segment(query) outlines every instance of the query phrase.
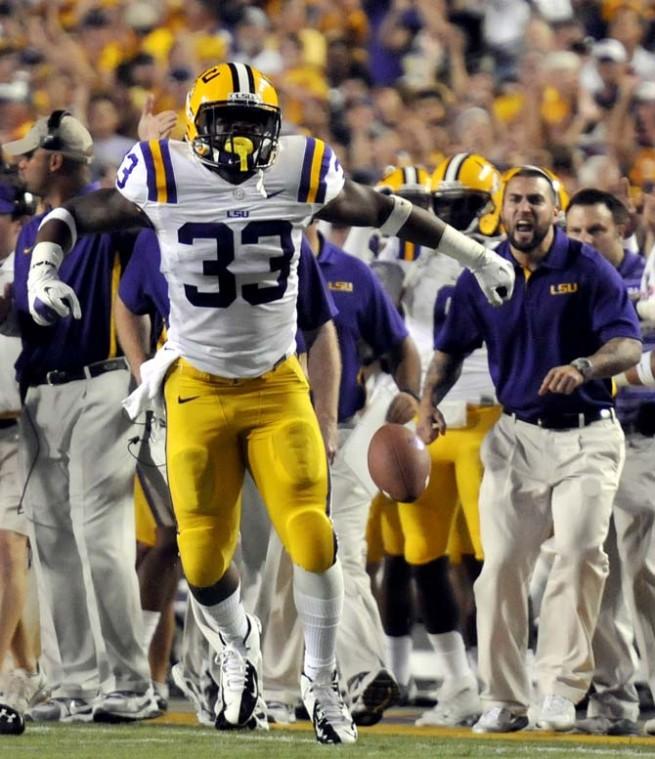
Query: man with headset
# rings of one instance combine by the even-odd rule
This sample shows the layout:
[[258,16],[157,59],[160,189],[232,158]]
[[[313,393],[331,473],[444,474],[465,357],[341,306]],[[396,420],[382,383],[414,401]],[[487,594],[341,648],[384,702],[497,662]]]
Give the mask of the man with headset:
[[548,174],[535,167],[521,167],[510,176],[505,187],[501,218],[508,235],[497,251],[514,265],[517,274],[514,295],[496,314],[478,297],[466,272],[459,277],[446,320],[435,342],[436,349],[425,384],[419,416],[418,433],[429,443],[446,428],[438,405],[456,380],[464,357],[485,342],[488,349],[490,371],[504,412],[481,446],[484,473],[480,494],[481,535],[485,561],[475,589],[483,715],[473,728],[476,732],[511,732],[527,726],[531,692],[525,662],[528,634],[527,586],[543,540],[553,535],[554,561],[543,598],[536,663],[537,679],[541,698],[536,715],[537,726],[568,731],[575,725],[575,705],[587,692],[594,671],[591,643],[609,564],[603,546],[624,457],[624,436],[613,409],[610,377],[636,363],[641,355],[639,326],[621,276],[596,250],[569,238],[555,226],[559,214],[555,188]]
[[[133,237],[122,232],[91,235],[77,242],[61,274],[85,302],[83,319],[64,318],[49,326],[39,326],[29,316],[27,282],[31,253],[42,216],[38,216],[23,228],[16,245],[14,298],[23,346],[15,367],[23,399],[20,451],[26,476],[24,507],[33,529],[33,548],[43,620],[52,633],[44,636],[44,663],[51,683],[58,683],[51,699],[31,709],[34,720],[85,721],[116,721],[141,719],[157,714],[150,681],[134,557],[135,544],[132,490],[135,463],[128,451],[129,422],[122,411],[121,400],[127,394],[131,375],[118,347],[113,320],[113,301],[120,274],[132,250]],[[93,144],[87,129],[66,111],[55,111],[47,118],[39,119],[23,139],[3,145],[4,153],[18,159],[18,170],[29,191],[40,196],[49,207],[87,191]]]

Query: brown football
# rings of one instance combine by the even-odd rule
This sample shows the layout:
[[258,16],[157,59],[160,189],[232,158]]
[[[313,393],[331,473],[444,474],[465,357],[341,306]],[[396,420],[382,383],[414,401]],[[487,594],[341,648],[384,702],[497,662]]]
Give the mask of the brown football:
[[368,450],[368,466],[371,477],[378,488],[395,500],[402,502],[413,502],[423,493],[429,479],[431,464],[430,456],[424,444],[413,431],[399,424],[387,423],[378,429],[371,439]]

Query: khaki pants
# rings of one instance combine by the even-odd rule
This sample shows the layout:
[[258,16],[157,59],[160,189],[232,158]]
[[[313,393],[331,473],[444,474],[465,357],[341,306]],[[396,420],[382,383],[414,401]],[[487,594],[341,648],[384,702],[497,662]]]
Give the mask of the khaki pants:
[[524,713],[530,704],[530,686],[525,664],[528,634],[528,584],[542,543],[552,534],[555,557],[542,602],[536,665],[539,694],[557,694],[576,702],[586,694],[594,669],[591,644],[609,564],[603,546],[608,530],[612,503],[622,469],[624,454],[624,436],[619,424],[608,418],[582,428],[562,431],[547,430],[503,415],[483,443],[481,455],[485,471],[480,494],[481,537],[485,559],[482,572],[475,585],[477,611],[479,662],[484,707],[505,706]]

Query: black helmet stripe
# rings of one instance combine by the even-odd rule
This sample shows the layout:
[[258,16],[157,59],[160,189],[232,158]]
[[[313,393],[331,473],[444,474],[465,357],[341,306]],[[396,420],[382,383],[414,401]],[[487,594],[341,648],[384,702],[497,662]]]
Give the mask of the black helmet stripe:
[[241,63],[228,63],[232,78],[232,83],[233,91],[236,92],[255,94],[255,87],[254,76],[251,67]]

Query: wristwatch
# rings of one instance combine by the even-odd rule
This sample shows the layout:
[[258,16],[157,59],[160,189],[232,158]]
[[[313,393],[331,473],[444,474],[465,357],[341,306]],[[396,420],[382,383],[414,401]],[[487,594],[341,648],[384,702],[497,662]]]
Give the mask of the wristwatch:
[[570,362],[570,365],[579,371],[583,377],[586,382],[590,377],[593,367],[592,363],[589,358],[583,357],[579,357]]

